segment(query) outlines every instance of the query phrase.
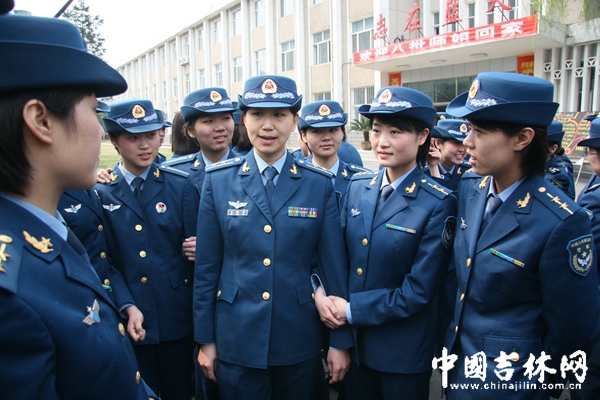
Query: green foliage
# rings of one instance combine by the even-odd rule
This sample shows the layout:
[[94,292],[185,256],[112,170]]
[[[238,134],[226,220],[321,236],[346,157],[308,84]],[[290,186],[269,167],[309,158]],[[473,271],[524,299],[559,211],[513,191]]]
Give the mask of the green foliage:
[[369,141],[369,133],[371,129],[370,122],[370,120],[366,118],[362,118],[357,119],[353,119],[350,124],[350,129],[355,131],[359,131],[363,132],[364,140],[365,141]]
[[[531,0],[531,13],[540,15],[549,16],[556,11],[562,18],[568,15],[569,7],[573,7],[573,2],[566,0]],[[582,7],[579,17],[579,21],[588,21],[600,17],[600,0],[581,0]]]
[[98,31],[99,27],[103,24],[104,20],[97,16],[92,16],[89,11],[89,6],[86,7],[85,0],[79,0],[76,4],[63,13],[62,17],[68,20],[77,26],[80,31],[82,36],[86,43],[90,53],[102,58],[105,52],[104,45],[105,40]]

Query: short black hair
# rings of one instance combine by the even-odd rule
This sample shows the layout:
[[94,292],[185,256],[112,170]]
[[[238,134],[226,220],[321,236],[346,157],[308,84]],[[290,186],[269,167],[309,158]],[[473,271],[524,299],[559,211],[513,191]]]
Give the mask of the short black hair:
[[531,128],[535,133],[534,137],[530,144],[526,146],[522,152],[520,166],[527,178],[537,175],[544,175],[549,152],[549,146],[547,140],[547,127],[538,127],[519,124],[489,121],[469,120],[470,123],[486,130],[495,131],[501,131],[506,135],[510,137],[517,136],[524,128]]
[[75,106],[85,97],[94,93],[93,88],[84,86],[78,87],[64,87],[23,90],[0,93],[0,191],[15,195],[22,196],[26,195],[31,183],[31,165],[25,154],[25,143],[23,133],[24,127],[23,108],[28,101],[36,99],[44,104],[48,111],[63,121],[71,131],[75,124]]
[[173,119],[171,133],[172,152],[180,156],[197,153],[200,149],[200,147],[196,140],[190,137],[187,133],[187,124],[184,120],[181,112],[177,112]]

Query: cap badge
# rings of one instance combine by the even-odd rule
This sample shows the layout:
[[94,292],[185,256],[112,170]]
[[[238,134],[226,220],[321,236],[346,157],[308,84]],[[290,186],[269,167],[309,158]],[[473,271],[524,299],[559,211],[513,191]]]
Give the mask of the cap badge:
[[390,101],[392,97],[392,94],[390,89],[385,89],[380,95],[378,101],[380,103],[386,103]]
[[441,120],[445,120],[446,118],[446,116],[444,115],[442,115],[438,118]]
[[216,91],[212,90],[214,91],[211,91],[210,96],[211,100],[216,103],[222,100],[222,97],[220,93]]
[[271,79],[266,79],[268,80],[265,80],[262,86],[262,92],[266,94],[272,94],[277,92],[277,86],[275,82]]
[[319,111],[319,115],[323,116],[327,116],[330,115],[330,108],[325,104],[324,104],[320,106]]
[[479,87],[479,80],[475,79],[470,87],[468,97],[470,98],[474,98],[476,95],[478,91]]
[[142,106],[138,105],[135,105],[133,108],[132,113],[133,117],[137,119],[144,118],[146,114],[145,115],[145,111]]
[[460,132],[465,133],[466,133],[468,129],[466,125],[467,124],[462,124],[460,127]]

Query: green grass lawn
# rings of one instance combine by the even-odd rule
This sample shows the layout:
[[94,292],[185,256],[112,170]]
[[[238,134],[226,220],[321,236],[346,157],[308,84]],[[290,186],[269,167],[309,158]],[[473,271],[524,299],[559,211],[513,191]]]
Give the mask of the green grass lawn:
[[[121,158],[115,149],[110,143],[109,141],[103,141],[100,158],[99,169],[105,169],[108,167],[113,168],[116,164]],[[172,156],[172,152],[170,146],[162,146],[159,151],[168,159]]]

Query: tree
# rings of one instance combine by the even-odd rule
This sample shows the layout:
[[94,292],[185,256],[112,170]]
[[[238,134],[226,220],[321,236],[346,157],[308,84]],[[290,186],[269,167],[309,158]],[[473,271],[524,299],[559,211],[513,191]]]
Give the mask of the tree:
[[63,13],[62,17],[68,20],[77,26],[81,34],[87,45],[89,52],[101,58],[105,54],[104,43],[105,39],[101,35],[98,30],[104,21],[98,15],[92,16],[89,11],[89,6],[86,5],[84,0],[79,0],[74,6]]

